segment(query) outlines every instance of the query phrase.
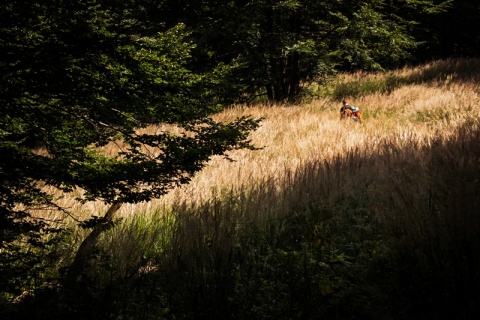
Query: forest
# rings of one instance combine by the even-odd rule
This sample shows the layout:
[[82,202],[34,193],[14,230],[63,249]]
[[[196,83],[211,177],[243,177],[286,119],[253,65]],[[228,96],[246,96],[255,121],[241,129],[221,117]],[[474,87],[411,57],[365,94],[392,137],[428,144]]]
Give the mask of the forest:
[[[480,121],[478,115],[480,71],[480,3],[476,0],[91,0],[4,0],[0,5],[0,313],[1,319],[472,319],[480,312]],[[340,118],[339,110],[344,99],[362,111],[363,123]]]

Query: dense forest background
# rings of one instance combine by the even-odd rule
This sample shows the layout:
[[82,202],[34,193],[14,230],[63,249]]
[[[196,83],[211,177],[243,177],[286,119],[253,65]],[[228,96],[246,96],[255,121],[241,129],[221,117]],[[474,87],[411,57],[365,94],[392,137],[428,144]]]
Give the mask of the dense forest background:
[[[0,313],[5,319],[94,319],[285,318],[372,319],[441,318],[444,313],[466,320],[478,311],[478,289],[478,220],[474,214],[478,207],[478,118],[472,109],[478,90],[477,64],[480,53],[480,3],[476,0],[134,0],[26,1],[4,0],[0,5]],[[319,101],[323,118],[344,97],[376,102],[364,117],[386,131],[381,139],[365,129],[356,131],[379,143],[340,151],[348,156],[321,158],[309,164],[299,160],[306,171],[330,177],[321,192],[301,179],[311,179],[289,164],[281,188],[269,177],[238,192],[224,188],[214,197],[194,203],[175,202],[145,211],[156,219],[129,221],[122,230],[122,208],[150,203],[189,183],[216,158],[235,163],[231,153],[264,150],[250,138],[268,116],[290,117],[286,107],[308,113],[310,101]],[[370,184],[342,172],[382,162],[390,174]],[[418,100],[431,100],[415,91],[418,84],[426,92],[450,92],[457,101],[421,104]],[[381,109],[382,103],[404,87],[412,93],[407,97],[399,97],[397,109]],[[402,132],[413,148],[405,148],[397,140],[399,127],[418,129],[419,140]],[[373,187],[391,179],[384,192],[374,187],[382,205],[368,198]],[[295,189],[312,196],[306,200],[281,198]],[[354,195],[344,192],[341,183],[363,190]],[[253,110],[260,105],[265,107],[260,114],[245,114],[236,108]],[[132,251],[119,256],[114,247],[117,242]],[[258,217],[244,220],[252,205]],[[266,192],[271,202],[253,200]],[[345,129],[327,121],[332,132]],[[419,188],[418,196],[410,197],[409,188]],[[324,156],[337,147],[324,145]],[[361,153],[368,148],[378,153],[374,156]],[[425,178],[414,185],[411,175]],[[423,233],[422,225],[439,231]],[[463,192],[452,192],[448,186],[458,186]],[[217,115],[235,109],[233,116]],[[220,183],[223,173],[210,180]],[[284,156],[271,153],[270,161]],[[401,218],[405,211],[414,222]],[[409,159],[422,163],[418,168]]]
[[321,81],[334,71],[377,70],[392,68],[407,63],[423,62],[437,58],[477,56],[479,48],[478,5],[473,1],[434,1],[198,1],[166,1],[164,6],[146,7],[147,19],[154,21],[153,25],[163,24],[168,28],[180,22],[185,23],[192,31],[192,37],[197,45],[192,63],[195,69],[205,71],[220,63],[229,72],[224,78],[222,96],[233,101],[249,102],[261,92],[271,101],[293,100],[299,97],[301,84],[305,81]]
[[419,37],[420,40],[425,41],[425,45],[422,46],[414,52],[418,59],[425,60],[433,58],[442,58],[464,56],[478,56],[479,51],[479,26],[474,22],[478,16],[478,6],[472,1],[452,1],[445,11],[433,17],[426,17],[420,21],[423,31]]

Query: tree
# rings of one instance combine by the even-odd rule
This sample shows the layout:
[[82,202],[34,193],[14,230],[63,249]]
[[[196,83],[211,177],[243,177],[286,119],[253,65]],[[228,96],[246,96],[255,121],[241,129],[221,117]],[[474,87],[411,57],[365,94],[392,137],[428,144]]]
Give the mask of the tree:
[[180,10],[173,13],[177,18],[185,22],[188,28],[192,30],[192,36],[198,44],[193,61],[200,70],[204,66],[210,67],[214,64],[223,63],[223,68],[218,81],[218,89],[233,100],[247,101],[259,94],[266,95],[270,101],[296,100],[300,94],[302,85],[310,81],[323,80],[331,73],[339,69],[348,70],[360,69],[377,70],[396,66],[407,59],[409,54],[419,43],[412,35],[418,21],[443,9],[437,0],[329,0],[325,1],[307,0],[262,0],[258,1],[238,0],[225,1],[211,0],[195,1],[195,6],[191,5],[193,1],[183,0]]
[[480,25],[477,20],[480,14],[480,2],[473,0],[451,0],[444,4],[439,4],[443,10],[439,14],[426,16],[420,22],[419,27],[416,31],[416,37],[424,43],[416,50],[415,54],[419,60],[427,60],[435,58],[464,57],[478,57],[480,54]]
[[[47,186],[66,193],[74,191],[79,192],[78,201],[100,200],[112,205],[107,215],[98,221],[97,230],[104,228],[113,218],[116,210],[125,202],[134,203],[161,196],[174,186],[185,183],[214,155],[222,154],[236,148],[251,148],[247,133],[257,127],[258,122],[248,118],[241,118],[227,124],[214,122],[209,116],[220,109],[211,103],[209,78],[189,71],[186,66],[193,46],[183,25],[179,24],[162,32],[156,32],[145,27],[135,11],[136,1],[129,2],[84,0],[80,1],[62,1],[48,0],[27,2],[7,0],[0,6],[0,67],[3,75],[0,81],[0,217],[1,221],[0,242],[2,271],[13,268],[5,258],[27,242],[33,245],[40,245],[42,235],[48,231],[48,223],[34,218],[32,212],[36,209],[60,209]],[[181,129],[181,135],[160,129],[156,134],[141,133],[140,129],[157,124],[167,124]],[[103,153],[101,148],[122,139],[126,144],[116,156]],[[77,270],[82,268],[83,258],[75,263]],[[2,283],[10,283],[7,277]]]

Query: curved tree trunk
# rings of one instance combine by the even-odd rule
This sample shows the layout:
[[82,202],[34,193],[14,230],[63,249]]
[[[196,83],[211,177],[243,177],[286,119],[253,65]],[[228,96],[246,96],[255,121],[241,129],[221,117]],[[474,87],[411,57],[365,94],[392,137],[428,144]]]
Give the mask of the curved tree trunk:
[[101,223],[95,226],[89,235],[84,239],[79,248],[77,252],[73,261],[68,269],[67,274],[67,281],[71,281],[75,282],[81,276],[88,264],[89,259],[96,248],[98,244],[100,236],[104,231],[108,229],[115,216],[116,212],[119,210],[123,203],[121,202],[114,202],[110,207],[103,218]]

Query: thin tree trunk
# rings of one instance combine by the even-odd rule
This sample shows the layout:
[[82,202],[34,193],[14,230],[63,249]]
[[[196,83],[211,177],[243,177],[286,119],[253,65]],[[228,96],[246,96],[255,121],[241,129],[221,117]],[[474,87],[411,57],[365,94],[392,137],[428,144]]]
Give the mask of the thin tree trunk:
[[272,86],[273,85],[269,84],[265,86],[267,94],[267,99],[268,97],[269,102],[273,102],[274,99],[274,95],[273,91]]
[[290,58],[291,60],[289,73],[290,71],[289,79],[290,77],[288,96],[290,100],[293,100],[297,98],[300,91],[300,59],[300,55],[298,52],[294,52],[292,56]]
[[94,227],[90,234],[84,239],[79,248],[77,252],[73,261],[68,269],[67,276],[67,281],[76,281],[83,272],[87,266],[88,261],[98,244],[100,235],[106,230],[107,230],[113,220],[116,213],[119,210],[123,203],[121,202],[114,202],[110,207],[104,217],[102,222]]

